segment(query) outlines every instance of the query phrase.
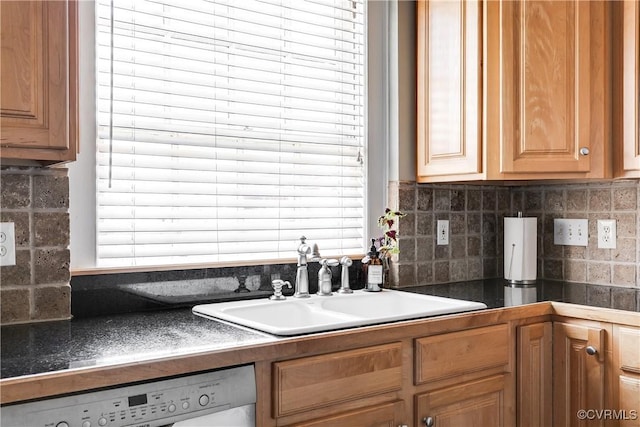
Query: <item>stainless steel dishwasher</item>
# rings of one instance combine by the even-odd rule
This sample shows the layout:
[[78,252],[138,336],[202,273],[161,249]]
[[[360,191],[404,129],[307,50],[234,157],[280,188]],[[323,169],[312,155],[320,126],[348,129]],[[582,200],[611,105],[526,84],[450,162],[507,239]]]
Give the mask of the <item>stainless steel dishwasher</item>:
[[0,410],[0,419],[2,427],[154,427],[164,426],[187,427],[255,427],[255,411],[256,395],[255,372],[252,364],[236,367],[122,386],[43,400],[4,406]]

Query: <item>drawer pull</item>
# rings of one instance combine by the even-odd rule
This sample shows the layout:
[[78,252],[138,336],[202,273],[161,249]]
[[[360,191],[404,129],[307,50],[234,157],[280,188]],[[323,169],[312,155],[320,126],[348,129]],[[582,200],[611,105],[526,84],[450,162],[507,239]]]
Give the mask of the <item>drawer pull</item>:
[[579,151],[580,155],[585,156],[589,155],[590,153],[590,152],[589,148],[585,147],[581,147]]
[[591,346],[587,346],[585,349],[586,353],[591,356],[595,355],[597,354],[597,350],[595,347]]
[[435,422],[433,418],[429,416],[430,417],[427,417],[423,418],[424,425],[427,427],[433,427],[435,426]]

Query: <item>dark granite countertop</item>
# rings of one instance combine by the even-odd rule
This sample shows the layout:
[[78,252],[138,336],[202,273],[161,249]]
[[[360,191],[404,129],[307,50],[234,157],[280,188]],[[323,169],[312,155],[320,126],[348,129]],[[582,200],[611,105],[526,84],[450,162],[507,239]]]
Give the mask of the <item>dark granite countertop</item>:
[[1,329],[1,379],[92,366],[101,366],[182,355],[192,353],[276,341],[277,337],[196,316],[189,309],[182,308],[133,314],[118,314],[53,322],[6,326]]
[[[0,379],[94,366],[106,366],[242,346],[273,342],[284,339],[259,332],[207,319],[194,315],[189,307],[154,310],[133,313],[103,314],[96,316],[78,316],[72,320],[31,324],[3,326],[1,330]],[[537,301],[560,301],[637,311],[640,306],[640,289],[608,288],[604,293],[604,287],[542,280],[537,282]],[[401,290],[440,296],[483,302],[490,308],[504,307],[504,281],[499,279],[485,280],[405,288]]]

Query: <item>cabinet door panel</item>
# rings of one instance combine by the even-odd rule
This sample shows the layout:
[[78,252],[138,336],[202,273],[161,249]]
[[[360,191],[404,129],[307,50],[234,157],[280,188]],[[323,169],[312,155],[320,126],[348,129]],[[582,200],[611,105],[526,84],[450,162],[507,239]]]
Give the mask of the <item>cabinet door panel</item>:
[[404,406],[402,401],[391,403],[381,404],[374,407],[353,411],[347,413],[323,418],[307,422],[294,424],[295,427],[344,427],[348,426],[369,427],[395,427],[402,423]]
[[49,148],[68,149],[67,91],[68,69],[67,32],[59,29],[61,22],[66,29],[67,17],[67,3],[62,1],[22,1],[18,2],[2,2],[2,87],[1,110],[3,131],[2,146],[27,146],[35,148]]
[[626,427],[636,427],[640,426],[640,398],[640,377],[632,377],[623,375],[619,375],[618,380],[619,404],[618,409],[623,410],[625,416],[620,418],[620,425]]
[[417,4],[418,25],[418,180],[424,182],[436,180],[441,176],[476,174],[482,172],[481,149],[481,103],[482,99],[481,82],[481,56],[482,48],[481,1],[433,1],[423,0]]
[[457,427],[461,426],[474,427],[492,426],[497,427],[504,425],[504,398],[505,376],[501,375],[481,380],[441,389],[416,396],[416,421],[417,425],[423,426],[423,419],[430,416],[434,421],[434,425],[438,427]]
[[552,326],[551,322],[536,324],[518,327],[518,365],[517,374],[518,394],[517,398],[518,406],[518,426],[523,427],[533,426],[544,427],[552,425]]
[[614,325],[614,352],[615,368],[614,375],[616,379],[614,381],[616,387],[615,392],[618,398],[617,409],[624,411],[623,417],[619,417],[621,426],[629,426],[640,427],[640,329],[626,326]]
[[625,171],[640,171],[640,51],[640,3],[636,0],[625,0],[623,4],[623,44],[623,112],[622,116],[623,124],[623,144],[624,148],[623,165]]
[[[605,343],[605,330],[578,325],[557,322],[553,324],[554,380],[554,426],[584,426],[603,425],[601,420],[580,420],[577,416],[578,410],[595,410],[604,409],[605,374],[604,357],[606,352]],[[589,355],[586,350],[589,345],[598,351],[593,355]]]
[[503,153],[501,168],[503,173],[536,172],[588,172],[591,167],[591,156],[579,154],[582,148],[591,149],[590,143],[591,103],[591,32],[602,30],[590,27],[591,11],[590,2],[558,1],[528,1],[524,2],[504,1],[502,5],[502,81]]
[[75,160],[78,134],[77,21],[77,0],[35,1],[0,1],[0,31],[1,35],[0,80],[0,125],[2,132],[0,136],[1,159],[21,162],[25,160],[48,164]]

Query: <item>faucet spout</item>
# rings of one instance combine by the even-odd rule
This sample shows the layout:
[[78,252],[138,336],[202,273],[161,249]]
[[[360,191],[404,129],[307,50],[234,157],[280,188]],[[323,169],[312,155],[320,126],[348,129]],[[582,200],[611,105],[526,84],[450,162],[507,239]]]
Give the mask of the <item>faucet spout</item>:
[[307,255],[311,253],[311,249],[307,243],[306,245],[306,237],[302,236],[300,239],[300,244],[297,250],[298,255],[297,270],[295,285],[295,291],[293,296],[297,298],[306,298],[310,297],[309,292],[309,282],[307,264]]

